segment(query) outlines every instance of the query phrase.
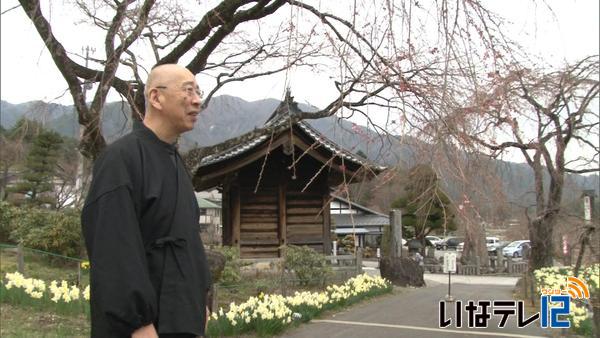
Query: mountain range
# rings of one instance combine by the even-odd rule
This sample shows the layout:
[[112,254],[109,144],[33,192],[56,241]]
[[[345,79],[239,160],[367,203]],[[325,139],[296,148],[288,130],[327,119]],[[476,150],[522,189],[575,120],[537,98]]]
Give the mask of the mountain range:
[[[202,111],[195,129],[183,135],[180,141],[182,153],[192,148],[213,145],[243,134],[263,125],[279,104],[280,100],[266,99],[250,102],[237,97],[226,95],[213,97],[207,108]],[[329,117],[307,121],[318,131],[347,150],[364,155],[372,161],[389,166],[414,164],[416,148],[408,143],[416,141],[391,137],[381,137],[373,130],[336,117]],[[2,99],[0,107],[0,125],[6,129],[11,128],[20,118],[25,117],[40,122],[64,136],[75,138],[80,134],[74,107],[40,101],[33,101],[14,105]],[[532,203],[533,174],[528,164],[499,161],[495,161],[496,173],[500,176],[503,183],[503,190],[510,200],[520,203]],[[131,121],[129,105],[119,102],[106,103],[103,113],[102,122],[103,134],[109,143],[130,131]],[[600,180],[598,175],[571,175],[567,176],[568,187],[565,191],[565,200],[577,199],[583,189],[592,189],[599,193]],[[317,107],[300,103],[299,108],[306,112],[316,111]],[[456,195],[451,183],[447,182],[450,195]]]

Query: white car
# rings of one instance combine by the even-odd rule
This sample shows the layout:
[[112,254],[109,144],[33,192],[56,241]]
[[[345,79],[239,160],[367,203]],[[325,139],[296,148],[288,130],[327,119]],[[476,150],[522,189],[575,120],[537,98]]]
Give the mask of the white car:
[[493,251],[495,251],[498,246],[500,243],[500,241],[498,237],[486,237],[486,244],[487,250],[488,252]]
[[430,235],[425,237],[432,245],[437,247],[438,244],[442,244],[443,241],[444,240],[439,237]]
[[[493,251],[495,251],[500,242],[498,238],[496,237],[486,237],[486,247],[488,252]],[[457,251],[461,253],[464,249],[464,241],[457,246]]]

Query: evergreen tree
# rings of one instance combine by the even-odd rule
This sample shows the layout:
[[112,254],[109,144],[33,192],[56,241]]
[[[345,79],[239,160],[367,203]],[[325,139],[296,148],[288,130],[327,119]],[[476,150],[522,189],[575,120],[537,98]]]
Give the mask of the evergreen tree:
[[21,162],[32,141],[42,128],[39,123],[25,118],[20,118],[12,128],[8,129],[2,128],[0,132],[0,200],[4,200],[7,195],[10,177],[9,172]]
[[410,170],[407,178],[407,182],[404,187],[404,193],[392,203],[392,208],[400,209],[402,213],[403,234],[408,238],[413,236],[422,241],[430,233],[437,230],[441,230],[445,227],[448,231],[457,229],[454,220],[454,212],[449,198],[440,186],[441,183],[436,173],[429,166],[423,165],[417,165]]
[[37,205],[49,204],[54,205],[54,197],[50,194],[44,194],[53,191],[53,180],[55,176],[57,163],[60,156],[60,151],[63,141],[60,135],[53,131],[42,130],[34,139],[26,158],[22,177],[21,181],[14,187],[10,189],[11,192],[20,193],[27,196],[27,201],[32,204]]

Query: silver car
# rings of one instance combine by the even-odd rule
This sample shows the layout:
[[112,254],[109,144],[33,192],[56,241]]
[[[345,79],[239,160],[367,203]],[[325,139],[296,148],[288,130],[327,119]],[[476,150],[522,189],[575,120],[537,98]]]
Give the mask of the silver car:
[[514,257],[523,257],[523,252],[525,247],[529,248],[531,247],[530,242],[529,240],[517,240],[519,241],[514,241],[510,243],[502,249],[503,256]]

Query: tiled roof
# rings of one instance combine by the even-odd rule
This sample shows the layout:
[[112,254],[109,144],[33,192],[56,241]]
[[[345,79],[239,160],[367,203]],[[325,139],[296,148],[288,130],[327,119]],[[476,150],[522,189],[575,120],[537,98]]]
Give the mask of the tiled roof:
[[359,164],[365,166],[373,166],[377,170],[385,170],[387,167],[372,164],[365,160],[342,148],[338,145],[324,136],[314,129],[305,121],[300,121],[297,125],[305,132],[315,141],[319,141],[320,144],[333,153],[345,159]]
[[[311,127],[309,123],[305,121],[300,121],[295,124],[297,126],[316,142],[319,142],[321,146],[334,154],[347,160],[363,166],[368,166],[381,171],[386,169],[386,167],[375,165],[342,148]],[[242,154],[259,146],[269,139],[269,135],[265,134],[257,137],[247,142],[234,145],[227,149],[219,153],[206,156],[200,161],[200,167],[206,166],[226,160]],[[291,116],[300,111],[295,103],[286,104],[285,100],[275,111],[265,123],[264,127],[279,127],[290,121]]]
[[205,166],[222,161],[223,161],[236,156],[254,148],[264,142],[269,137],[266,135],[262,135],[248,142],[232,146],[231,148],[217,154],[213,154],[203,157],[200,163],[200,167]]

